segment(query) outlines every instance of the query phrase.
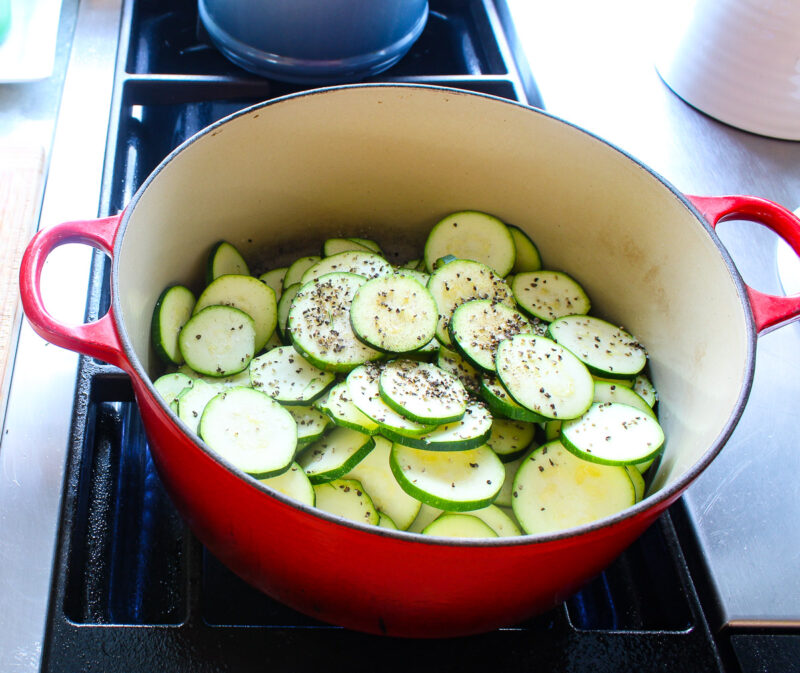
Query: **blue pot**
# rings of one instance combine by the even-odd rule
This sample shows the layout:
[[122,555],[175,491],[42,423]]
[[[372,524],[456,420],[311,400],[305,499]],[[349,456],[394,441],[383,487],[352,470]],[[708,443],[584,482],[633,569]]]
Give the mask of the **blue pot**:
[[428,14],[428,0],[198,0],[199,14],[204,26],[214,43],[227,58],[248,71],[278,80],[307,84],[329,84],[356,81],[385,70],[398,61],[409,49],[424,29]]

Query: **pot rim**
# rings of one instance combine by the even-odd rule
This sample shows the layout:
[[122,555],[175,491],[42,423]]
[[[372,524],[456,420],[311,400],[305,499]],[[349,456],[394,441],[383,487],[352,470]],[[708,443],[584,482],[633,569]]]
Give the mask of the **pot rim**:
[[[713,228],[687,197],[662,176],[626,151],[594,133],[560,117],[523,103],[488,94],[436,85],[396,83],[363,83],[330,86],[289,94],[255,104],[223,118],[199,131],[172,150],[146,178],[123,211],[114,243],[110,284],[114,323],[129,366],[172,423],[176,423],[190,441],[206,456],[253,488],[281,502],[305,513],[356,531],[409,542],[460,547],[500,548],[554,543],[614,529],[619,523],[644,515],[647,511],[666,509],[705,470],[725,445],[741,417],[753,383],[757,334],[744,282],[730,255]],[[729,273],[740,300],[746,323],[746,358],[741,387],[728,419],[718,435],[701,456],[672,484],[644,498],[633,506],[615,514],[583,525],[550,533],[479,539],[445,538],[382,528],[356,522],[301,503],[259,482],[212,452],[169,408],[165,401],[156,391],[150,378],[133,348],[122,318],[119,287],[119,255],[131,214],[149,186],[177,155],[193,144],[229,122],[257,111],[290,100],[348,89],[417,89],[438,91],[452,95],[482,98],[524,109],[563,124],[619,153],[662,185],[690,212],[711,238]]]

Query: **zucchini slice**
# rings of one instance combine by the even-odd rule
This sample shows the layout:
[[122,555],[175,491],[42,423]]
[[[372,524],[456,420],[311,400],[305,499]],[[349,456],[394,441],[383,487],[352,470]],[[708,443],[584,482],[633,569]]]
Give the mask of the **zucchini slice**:
[[329,416],[335,425],[347,427],[369,435],[377,435],[381,427],[357,408],[349,394],[346,381],[342,381],[329,390],[328,394],[316,402],[318,409]]
[[383,400],[380,393],[380,367],[373,364],[361,366],[353,370],[346,379],[348,394],[354,405],[371,420],[379,425],[381,434],[391,438],[398,436],[419,436],[429,432],[437,426],[420,423],[409,419],[396,411]]
[[315,492],[311,483],[300,466],[294,461],[289,468],[289,469],[279,475],[259,480],[265,485],[308,506],[315,506]]
[[193,432],[197,433],[201,417],[206,406],[216,395],[225,390],[225,386],[203,380],[204,379],[196,379],[192,386],[182,391],[176,398],[178,416]]
[[511,284],[511,289],[520,309],[532,317],[548,322],[567,315],[582,315],[588,313],[591,307],[590,300],[581,286],[567,274],[560,271],[541,270],[530,272],[523,272],[515,275]]
[[440,515],[421,532],[425,535],[454,538],[486,538],[499,537],[492,527],[472,513],[468,514],[448,513]]
[[207,285],[211,284],[215,279],[223,275],[233,274],[240,275],[250,275],[249,267],[241,254],[235,246],[223,240],[218,242],[214,245],[209,253],[207,261],[205,281]]
[[297,430],[295,421],[289,412],[265,394],[251,388],[232,388],[217,395],[207,404],[200,420],[199,435],[211,449],[224,459],[243,471],[259,479],[275,476],[286,471],[293,461],[297,442]]
[[503,462],[508,462],[512,461],[528,450],[534,441],[537,427],[532,423],[502,419],[494,419],[492,424],[491,433],[486,443],[491,447]]
[[466,360],[460,353],[445,346],[439,345],[436,363],[440,368],[456,376],[462,383],[468,391],[476,394],[479,392],[481,383],[481,373]]
[[198,299],[194,309],[195,314],[210,306],[216,305],[231,306],[239,309],[247,314],[252,318],[255,330],[255,352],[261,351],[276,328],[277,321],[277,304],[274,291],[268,286],[252,276],[238,275],[224,275],[215,280],[203,291]]
[[287,330],[296,349],[315,366],[330,372],[348,372],[365,362],[379,358],[381,353],[359,341],[353,332],[350,321],[350,307],[356,292],[366,281],[363,277],[350,273],[330,273],[304,284],[297,293],[292,301],[287,320]]
[[437,325],[436,336],[442,344],[450,346],[451,342],[449,330],[449,323],[455,309],[465,302],[476,299],[482,299],[513,306],[513,298],[510,289],[501,276],[495,273],[487,265],[466,259],[456,259],[442,265],[432,272],[427,286],[436,303],[439,315]]
[[378,526],[384,528],[392,530],[399,530],[397,525],[394,522],[389,516],[382,512],[378,511],[379,519]]
[[288,267],[283,281],[284,290],[285,289],[297,283],[301,283],[302,276],[308,269],[322,259],[319,255],[310,255],[298,258]]
[[609,381],[601,381],[595,380],[594,385],[594,392],[593,403],[615,402],[628,405],[652,416],[655,418],[655,414],[647,402],[631,388],[613,383]]
[[516,257],[511,273],[515,274],[523,272],[536,271],[540,270],[542,266],[541,256],[538,248],[531,238],[521,229],[515,225],[507,224],[509,230],[515,243]]
[[283,282],[289,267],[279,267],[263,273],[257,278],[271,288],[275,294],[276,301],[279,301],[284,287]]
[[283,289],[280,299],[277,305],[277,320],[276,331],[279,333],[284,344],[291,345],[291,338],[287,330],[287,325],[289,313],[294,298],[301,288],[301,284],[298,282]]
[[338,427],[301,451],[297,460],[313,484],[317,484],[340,478],[355,467],[375,446],[374,440],[369,436],[344,427]]
[[179,347],[178,338],[181,330],[185,324],[191,317],[196,302],[193,294],[189,289],[181,285],[174,285],[165,289],[158,298],[154,309],[151,326],[151,335],[155,351],[159,358],[167,364],[179,365],[183,363],[183,357]]
[[301,449],[314,442],[322,438],[331,422],[330,418],[317,409],[310,406],[288,405],[284,405],[285,409],[290,412],[295,421],[297,428],[297,439],[298,449]]
[[491,372],[495,372],[495,356],[497,347],[500,342],[521,333],[534,333],[534,328],[525,316],[514,308],[488,300],[470,300],[458,306],[453,313],[449,325],[449,329],[451,340],[461,354],[475,367]]
[[389,362],[383,367],[379,379],[379,392],[384,402],[401,415],[417,423],[439,425],[460,420],[465,414],[468,398],[466,390],[458,378],[430,363],[402,359]]
[[518,404],[511,396],[502,384],[496,374],[486,374],[481,378],[480,387],[480,394],[494,416],[511,420],[539,423],[545,420],[542,416]]
[[314,485],[316,500],[316,507],[322,510],[359,523],[378,526],[380,521],[380,516],[371,499],[358,481],[346,479],[339,479],[328,482]]
[[449,215],[441,220],[432,228],[425,243],[424,258],[429,271],[433,270],[435,261],[447,255],[452,255],[460,259],[473,260],[485,264],[501,277],[507,275],[511,270],[515,262],[516,254],[514,240],[507,226],[496,217],[477,211],[461,211]]
[[213,377],[226,377],[239,372],[247,368],[255,352],[256,332],[253,319],[244,311],[228,306],[215,305],[209,306],[194,314],[181,331],[179,338],[180,350],[186,362],[194,371]]
[[512,496],[514,479],[519,468],[527,456],[527,454],[524,454],[509,462],[504,462],[505,476],[502,486],[493,504],[499,507],[512,507]]
[[514,482],[512,494],[512,507],[517,520],[527,534],[549,533],[579,526],[614,514],[635,504],[635,493],[634,486],[624,466],[601,465],[582,460],[563,447],[557,440],[544,445],[529,454],[518,469]]
[[633,390],[642,397],[652,409],[655,405],[658,399],[656,389],[648,377],[644,374],[640,373],[635,379],[633,385]]
[[555,341],[569,350],[585,363],[591,373],[606,378],[632,379],[643,369],[647,362],[647,353],[641,344],[630,334],[623,329],[597,317],[583,316],[567,316],[556,320],[548,326],[548,334]]
[[[505,537],[518,536],[522,534],[521,530],[508,514],[501,510],[496,504],[492,504],[480,509],[470,511],[469,515],[477,518],[484,522],[495,532],[498,537]],[[446,516],[453,516],[451,514]]]
[[409,532],[421,534],[427,526],[435,520],[439,516],[443,514],[444,510],[429,505],[425,503],[422,503],[418,514],[407,530]]
[[335,237],[324,240],[322,251],[325,258],[342,252],[356,251],[363,252],[375,253],[376,251],[369,247],[364,245],[353,239],[349,238],[337,238]]
[[449,452],[436,452],[416,449],[395,443],[392,448],[390,462],[392,471],[401,487],[411,496],[434,507],[449,511],[467,511],[482,508],[492,503],[502,485],[505,473],[502,463],[490,448],[484,445],[467,451]]
[[390,459],[392,443],[384,437],[375,437],[375,447],[351,470],[343,478],[348,479],[354,479],[360,482],[371,498],[375,506],[381,514],[387,515],[398,529],[404,530],[408,528],[419,513],[421,503],[409,495],[400,487],[391,470]]
[[391,439],[396,443],[423,450],[433,451],[454,452],[471,450],[486,443],[490,435],[492,426],[492,418],[485,406],[479,402],[470,401],[467,405],[466,411],[461,419],[451,423],[443,424],[420,436],[399,433],[392,428],[386,427],[382,428],[382,434]]
[[353,298],[350,313],[351,326],[356,336],[365,344],[380,351],[394,353],[404,353],[417,350],[430,342],[435,336],[438,314],[436,304],[429,291],[415,279],[398,274],[373,278],[359,287]]
[[651,411],[645,412],[625,404],[604,402],[592,404],[591,408],[579,418],[563,422],[561,430],[561,442],[568,449],[584,460],[610,465],[623,465],[641,463],[655,457],[664,442],[664,432]]
[[521,334],[501,343],[497,350],[496,363],[498,376],[510,395],[520,404],[546,418],[561,420],[575,418],[584,413],[592,403],[593,393],[593,379],[584,364],[569,351],[550,339],[528,334]]
[[370,279],[392,274],[393,270],[391,264],[378,254],[370,251],[347,251],[338,253],[322,259],[304,272],[300,282],[306,284],[324,275],[335,273],[346,273],[355,274]]
[[184,390],[193,386],[194,379],[181,372],[174,372],[172,373],[163,375],[153,382],[154,387],[159,394],[167,403],[172,409],[177,399]]
[[250,365],[250,375],[252,387],[261,390],[277,401],[285,404],[302,405],[310,405],[334,383],[335,375],[320,369],[307,362],[292,346],[281,346],[253,359]]

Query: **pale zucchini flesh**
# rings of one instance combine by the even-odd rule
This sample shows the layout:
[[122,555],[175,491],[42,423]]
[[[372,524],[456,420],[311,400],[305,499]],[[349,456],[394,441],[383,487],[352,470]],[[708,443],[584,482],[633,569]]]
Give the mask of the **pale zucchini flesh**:
[[454,538],[495,538],[499,535],[485,522],[471,513],[469,514],[446,513],[437,518],[422,531],[424,535]]
[[251,386],[264,392],[277,401],[288,404],[309,405],[329,388],[335,380],[334,374],[317,368],[307,361],[291,346],[281,346],[253,359],[250,365]]
[[256,332],[252,318],[246,313],[234,307],[213,305],[208,307],[193,315],[180,332],[179,339],[180,350],[186,363],[195,371],[213,377],[226,377],[246,369],[255,353],[255,344]]
[[297,460],[312,483],[316,484],[340,478],[352,469],[371,451],[375,444],[374,440],[369,436],[348,428],[338,427],[301,451]]
[[588,313],[591,307],[591,302],[580,284],[567,274],[561,271],[539,270],[540,271],[525,272],[516,274],[511,284],[512,292],[520,308],[530,316],[548,322],[567,315],[584,314]]
[[195,304],[195,298],[192,292],[184,286],[174,285],[164,290],[158,299],[154,309],[151,328],[152,341],[157,355],[167,364],[179,365],[183,363],[183,358],[179,345],[179,335],[182,328],[192,316]]
[[263,484],[303,504],[314,507],[315,503],[315,492],[311,483],[300,466],[294,461],[287,470],[279,475],[258,480]]
[[379,514],[372,501],[359,482],[347,479],[337,479],[332,481],[314,485],[316,504],[317,508],[355,522],[369,525],[378,526],[380,518]]

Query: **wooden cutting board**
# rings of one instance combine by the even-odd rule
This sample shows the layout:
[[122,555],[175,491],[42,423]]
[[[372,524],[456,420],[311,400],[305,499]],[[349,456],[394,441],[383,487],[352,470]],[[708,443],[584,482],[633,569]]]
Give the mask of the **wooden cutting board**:
[[8,377],[8,365],[13,359],[18,320],[20,316],[18,275],[20,262],[23,252],[35,229],[35,222],[41,198],[45,154],[42,146],[0,144],[0,382],[5,393]]

